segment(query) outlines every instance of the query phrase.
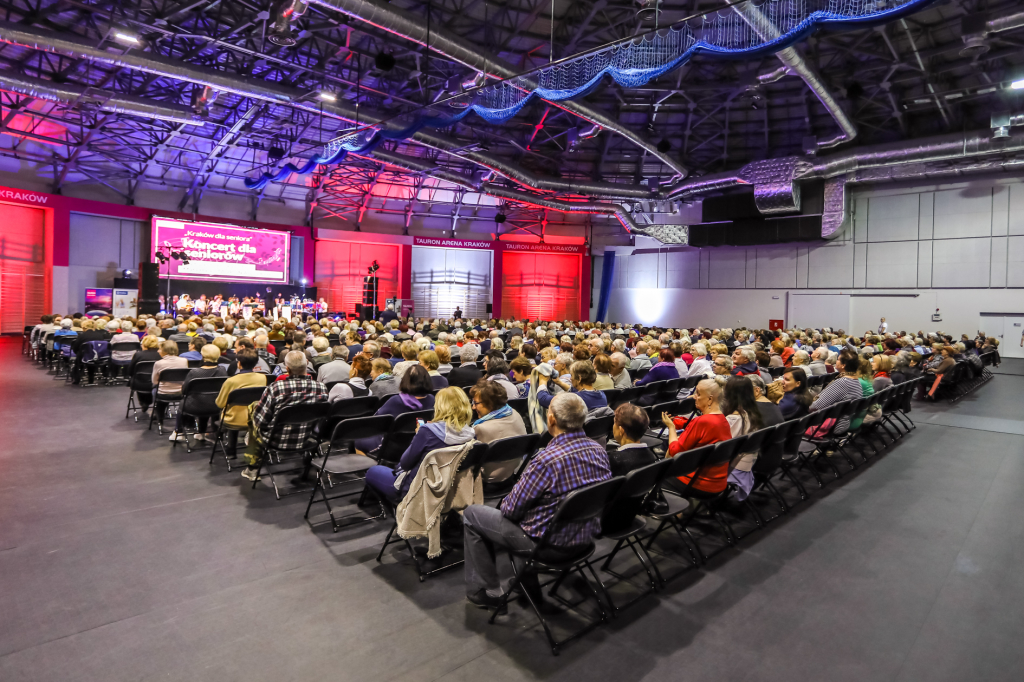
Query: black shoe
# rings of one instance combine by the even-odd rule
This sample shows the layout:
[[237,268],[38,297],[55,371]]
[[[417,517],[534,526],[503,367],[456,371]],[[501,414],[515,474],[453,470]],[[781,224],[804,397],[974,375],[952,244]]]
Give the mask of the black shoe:
[[485,589],[481,589],[471,595],[467,595],[467,600],[472,604],[478,607],[490,610],[497,609],[500,605],[499,614],[503,614],[507,612],[507,606],[501,604],[501,598],[497,597],[493,597],[488,594]]

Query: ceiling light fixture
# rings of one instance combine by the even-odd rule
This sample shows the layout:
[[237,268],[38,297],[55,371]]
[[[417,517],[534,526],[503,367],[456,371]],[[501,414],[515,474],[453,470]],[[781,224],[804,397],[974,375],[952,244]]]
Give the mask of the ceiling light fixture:
[[117,41],[135,46],[139,46],[143,43],[138,36],[122,31],[116,31],[113,36]]
[[1024,79],[1018,80],[1011,83],[1010,87],[1015,90],[1024,89]]
[[336,102],[337,98],[335,94],[331,92],[327,91],[321,91],[319,94],[319,98],[324,101],[329,102]]

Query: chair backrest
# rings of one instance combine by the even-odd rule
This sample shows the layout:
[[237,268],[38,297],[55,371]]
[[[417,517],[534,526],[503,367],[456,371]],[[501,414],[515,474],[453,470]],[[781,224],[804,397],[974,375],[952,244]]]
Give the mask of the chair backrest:
[[[482,466],[483,462],[487,455],[489,448],[488,444],[478,441],[473,445],[471,450],[463,459],[459,466],[458,471],[464,471]],[[452,485],[455,483],[453,478]]]
[[824,416],[823,412],[810,413],[801,418],[796,420],[792,420],[793,425],[790,432],[787,435],[783,447],[783,454],[795,454],[798,450],[805,434],[808,429],[821,424]]
[[[274,422],[276,432],[283,426],[295,426],[314,423],[326,416],[330,406],[327,402],[321,402],[319,403],[310,403],[287,406],[282,409],[278,414]],[[270,440],[273,441],[273,435]]]
[[650,370],[652,368],[648,367],[646,368],[642,368],[635,370],[630,370],[630,373],[634,380],[639,380],[644,378]]
[[193,379],[189,382],[186,388],[185,396],[193,396],[203,393],[212,393],[217,394],[228,377],[206,377]]
[[191,369],[186,367],[187,368],[174,368],[162,370],[159,376],[160,382],[184,382],[188,375]]
[[576,523],[586,521],[597,517],[601,514],[605,507],[615,496],[625,481],[625,477],[615,477],[610,479],[581,487],[568,493],[559,503],[550,526],[545,534],[545,538],[556,529],[567,523]]
[[346,418],[366,416],[371,415],[376,411],[379,406],[380,400],[377,396],[370,395],[338,400],[332,404],[327,418],[333,418],[337,417]]
[[616,500],[623,500],[628,498],[645,497],[665,476],[674,463],[672,458],[658,461],[633,470],[627,473],[623,484],[618,491]]
[[767,427],[753,432],[747,435],[747,440],[741,451],[746,453],[753,452],[760,452],[762,445],[766,439],[772,432],[775,427]]
[[143,388],[151,387],[151,379],[153,368],[155,361],[143,361],[137,363],[134,369],[130,382],[130,388],[133,390],[139,390]]
[[713,454],[714,450],[715,444],[710,444],[683,452],[671,458],[673,464],[665,474],[666,479],[670,477],[676,478],[693,473],[701,469],[707,459]]
[[540,438],[539,434],[524,434],[526,435],[513,436],[492,441],[489,445],[488,451],[482,463],[501,462],[522,459],[533,454],[537,451]]
[[140,344],[128,342],[119,342],[115,343],[109,344],[109,350],[113,352],[114,351],[123,352],[140,350]]
[[409,433],[414,433],[416,428],[416,423],[418,419],[428,423],[433,417],[433,410],[421,410],[403,413],[395,417],[393,428],[394,432]]
[[87,341],[82,346],[82,362],[87,363],[92,363],[109,358],[109,342],[104,340]]
[[621,389],[620,394],[613,405],[610,400],[609,406],[614,409],[619,405],[628,402],[632,402],[638,399],[645,389],[642,387],[630,387],[625,389]]
[[176,342],[179,351],[179,355],[183,353],[188,351],[190,343],[191,342],[180,341]]
[[782,459],[785,440],[797,423],[796,421],[787,421],[764,429],[765,436],[761,441],[758,456],[752,468],[753,473],[770,474],[778,467]]
[[339,421],[333,428],[331,432],[330,441],[332,447],[360,439],[388,434],[394,421],[393,415],[369,415],[349,418]]
[[201,367],[205,361],[201,359],[187,359],[188,364],[188,368],[192,369]]
[[528,398],[517,398],[515,399],[508,399],[507,404],[520,414],[527,426],[529,428]]
[[768,371],[772,378],[777,378],[782,376],[787,368],[783,367],[769,367]]
[[676,400],[659,403],[644,408],[648,415],[650,423],[654,425],[661,423],[661,414],[666,413],[670,416],[675,416],[681,413],[679,409],[680,405],[680,401]]
[[588,437],[595,440],[608,436],[614,422],[614,415],[608,415],[588,420],[584,423],[583,430]]
[[247,405],[260,400],[267,387],[268,386],[254,386],[235,389],[230,392],[227,397],[227,407]]
[[690,390],[695,389],[697,385],[704,377],[703,375],[695,375],[684,379],[680,387],[681,391],[683,389]]
[[620,399],[623,389],[605,389],[601,391],[605,396],[609,407],[614,409],[613,405],[617,405],[621,401]]

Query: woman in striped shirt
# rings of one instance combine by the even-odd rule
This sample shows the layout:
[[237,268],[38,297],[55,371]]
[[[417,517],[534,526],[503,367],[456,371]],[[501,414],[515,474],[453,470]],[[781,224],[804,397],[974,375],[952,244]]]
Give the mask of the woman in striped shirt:
[[[842,370],[841,376],[824,388],[810,407],[811,412],[823,410],[835,404],[864,397],[863,387],[858,377],[859,363],[860,359],[856,352],[849,348],[844,348],[840,354],[838,362]],[[837,426],[837,433],[844,433],[850,427],[850,420],[842,418]]]

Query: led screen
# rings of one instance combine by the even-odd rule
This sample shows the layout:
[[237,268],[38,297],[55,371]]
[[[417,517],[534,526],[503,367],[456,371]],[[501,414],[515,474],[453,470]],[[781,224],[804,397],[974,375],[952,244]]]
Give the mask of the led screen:
[[290,232],[234,227],[210,223],[187,222],[168,218],[154,217],[152,231],[153,261],[158,250],[166,255],[172,252],[184,252],[188,258],[188,264],[174,259],[160,266],[160,276],[176,279],[284,283],[288,281]]

